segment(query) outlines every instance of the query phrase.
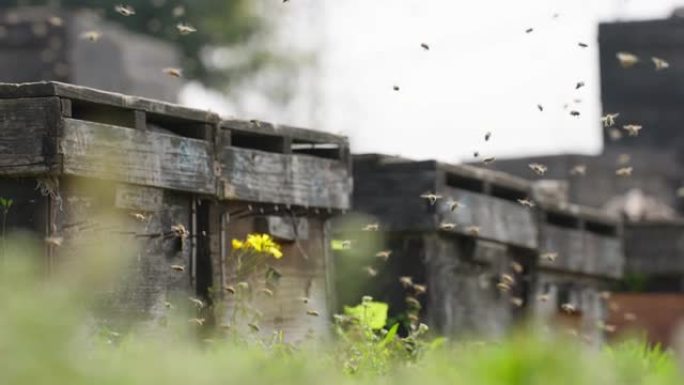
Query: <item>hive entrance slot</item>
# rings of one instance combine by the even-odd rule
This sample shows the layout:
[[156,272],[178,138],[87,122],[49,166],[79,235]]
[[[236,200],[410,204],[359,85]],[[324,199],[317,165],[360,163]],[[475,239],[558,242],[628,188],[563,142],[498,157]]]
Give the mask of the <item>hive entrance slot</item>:
[[341,159],[341,148],[339,144],[335,143],[321,143],[298,140],[292,140],[291,148],[292,154],[301,154],[330,159]]

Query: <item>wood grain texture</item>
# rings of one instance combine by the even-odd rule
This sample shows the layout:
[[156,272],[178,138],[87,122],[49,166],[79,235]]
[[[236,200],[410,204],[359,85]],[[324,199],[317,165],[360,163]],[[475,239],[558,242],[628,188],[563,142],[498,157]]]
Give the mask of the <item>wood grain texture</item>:
[[[479,237],[493,241],[509,244],[532,249],[537,247],[537,233],[538,229],[534,211],[524,207],[517,202],[506,200],[455,188],[445,187],[439,192],[443,197],[437,204],[437,216],[440,223],[445,222],[457,224],[455,232],[467,235],[467,227],[476,225],[479,229]],[[452,211],[449,207],[452,199],[464,205]]]
[[310,207],[318,207],[338,209],[349,209],[352,182],[346,165],[342,162],[301,155],[285,155],[253,150],[230,148],[220,149],[219,160],[221,167],[219,193],[219,198],[256,202],[263,202]]
[[61,106],[57,97],[44,97],[42,98],[23,98],[8,100],[0,100],[0,175],[32,175],[46,173],[53,169],[57,161],[56,152],[57,154],[56,138],[61,121],[59,119]]
[[215,194],[215,183],[211,144],[204,141],[147,131],[142,131],[114,126],[70,119],[64,119],[64,135],[60,143],[60,149],[63,156],[63,174],[107,179],[146,186],[209,194]]

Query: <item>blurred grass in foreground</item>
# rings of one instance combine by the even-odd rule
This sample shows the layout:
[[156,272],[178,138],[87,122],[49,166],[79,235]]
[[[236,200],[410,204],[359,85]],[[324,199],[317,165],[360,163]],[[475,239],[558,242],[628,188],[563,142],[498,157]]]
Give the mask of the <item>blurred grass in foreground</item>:
[[[82,268],[65,275],[55,274],[48,278],[29,255],[40,255],[40,245],[29,247],[30,241],[9,244],[0,269],[0,384],[99,384],[162,384],[169,385],[230,384],[405,384],[496,385],[501,384],[578,385],[683,384],[674,355],[631,341],[600,349],[590,348],[570,339],[545,337],[529,331],[519,333],[501,342],[453,342],[446,344],[427,344],[422,354],[409,358],[405,352],[392,351],[406,349],[406,344],[390,342],[385,338],[342,338],[333,345],[314,344],[292,348],[277,342],[260,344],[213,338],[203,341],[181,315],[160,333],[120,335],[112,331],[99,329],[87,309],[93,302],[88,293],[97,291],[91,286],[107,282],[106,274],[94,272],[104,259],[98,257],[91,263],[81,259]],[[346,370],[350,357],[357,361],[354,375]],[[116,271],[110,266],[104,270]]]

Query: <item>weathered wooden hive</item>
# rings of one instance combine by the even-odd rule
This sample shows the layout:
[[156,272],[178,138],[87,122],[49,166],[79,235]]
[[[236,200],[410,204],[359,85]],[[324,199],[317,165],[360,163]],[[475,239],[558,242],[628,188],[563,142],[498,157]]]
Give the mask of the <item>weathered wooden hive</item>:
[[[342,137],[326,133],[256,121],[225,120],[220,125],[217,152],[218,168],[217,181],[219,202],[211,210],[211,222],[225,227],[230,230],[220,232],[234,238],[242,238],[254,232],[271,234],[282,246],[285,257],[274,265],[281,276],[273,295],[258,294],[254,296],[256,308],[260,310],[259,325],[262,331],[283,330],[288,341],[299,340],[313,332],[319,335],[328,331],[332,308],[329,300],[332,294],[329,256],[330,239],[329,218],[350,208],[352,184],[348,140]],[[228,242],[222,241],[212,247],[214,266],[214,287],[234,287],[236,283],[229,265],[222,263],[231,253]],[[223,322],[229,322],[233,310],[232,295],[223,290],[223,298],[228,306],[223,316]]]
[[[271,301],[264,301],[262,327],[271,325],[300,336],[302,330],[327,331],[322,320],[327,318],[327,218],[349,208],[351,187],[347,138],[312,131],[253,122],[221,121],[215,114],[156,101],[53,82],[0,85],[0,196],[14,200],[8,216],[8,229],[26,228],[52,241],[46,243],[47,261],[57,267],[89,244],[134,245],[135,250],[122,257],[131,266],[108,301],[122,315],[147,320],[163,319],[169,302],[180,301],[188,304],[188,296],[197,296],[218,306],[225,298],[224,287],[235,285],[225,264],[231,240],[253,232],[267,232],[284,244],[285,257],[273,263],[282,275],[282,282]],[[109,225],[97,222],[102,213],[125,218]],[[307,308],[294,306],[295,299],[307,295],[312,298]],[[318,310],[321,320],[307,315],[306,310]],[[214,314],[204,314],[208,322]]]
[[[533,196],[532,184],[522,179],[498,172],[467,166],[455,166],[432,161],[419,162],[379,155],[354,156],[354,211],[370,215],[367,221],[377,221],[382,241],[376,248],[393,251],[387,263],[378,267],[379,277],[365,288],[370,294],[395,305],[395,312],[402,312],[405,293],[398,281],[398,276],[410,276],[418,283],[425,283],[429,289],[422,299],[423,309],[421,316],[440,331],[448,334],[468,332],[491,335],[501,335],[522,315],[536,313],[548,318],[548,306],[558,313],[565,300],[578,306],[577,314],[594,316],[596,302],[583,300],[583,292],[598,293],[613,279],[621,275],[623,257],[616,223],[591,210],[576,206],[560,208],[544,198]],[[506,294],[496,289],[503,273],[508,275],[516,282]],[[554,265],[541,261],[540,256],[550,251],[559,253]],[[536,201],[536,207],[528,208],[520,203],[521,198]],[[424,197],[429,192],[439,197],[434,204]],[[549,299],[540,305],[538,294],[548,294]],[[557,218],[572,222],[567,226],[558,226]],[[355,298],[342,298],[342,302],[354,302]],[[555,295],[557,285],[564,294]]]
[[[0,82],[20,83],[50,80],[70,83],[110,91],[142,96],[169,101],[176,101],[182,84],[182,79],[173,79],[161,72],[165,67],[179,67],[180,53],[173,46],[160,40],[129,31],[111,22],[103,21],[96,13],[87,11],[67,11],[46,7],[3,8],[0,14]],[[92,41],[83,34],[93,32],[99,33],[97,41]]]

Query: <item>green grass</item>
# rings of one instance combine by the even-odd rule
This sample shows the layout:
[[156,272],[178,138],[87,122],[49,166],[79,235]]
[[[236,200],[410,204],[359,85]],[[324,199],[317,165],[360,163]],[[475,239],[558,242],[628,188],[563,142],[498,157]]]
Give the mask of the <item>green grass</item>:
[[0,275],[0,384],[95,384],[102,385],[127,384],[201,385],[206,384],[384,384],[401,385],[438,384],[461,385],[598,385],[665,384],[680,385],[684,382],[678,371],[675,355],[657,348],[650,348],[635,340],[604,348],[593,348],[571,339],[550,337],[528,331],[518,333],[503,341],[482,343],[461,341],[435,342],[418,333],[406,341],[391,335],[346,328],[335,342],[311,343],[305,346],[293,347],[280,342],[256,343],[241,339],[223,339],[215,336],[204,341],[183,317],[169,322],[169,326],[153,336],[132,333],[120,336],[95,326],[88,315],[93,300],[84,288],[106,279],[102,272],[93,276],[92,268],[70,272],[67,279],[47,278],[30,264],[20,260],[4,259]]

